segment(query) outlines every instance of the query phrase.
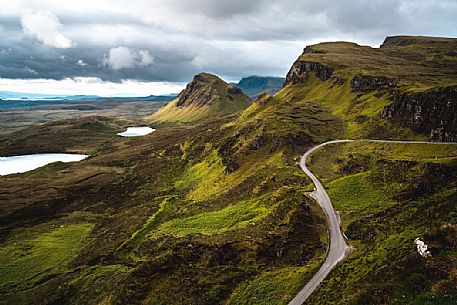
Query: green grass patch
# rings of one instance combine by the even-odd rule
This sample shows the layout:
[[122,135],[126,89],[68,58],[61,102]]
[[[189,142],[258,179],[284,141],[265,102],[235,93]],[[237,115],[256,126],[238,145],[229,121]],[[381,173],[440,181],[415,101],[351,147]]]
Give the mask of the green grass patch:
[[357,219],[363,218],[386,208],[396,203],[388,197],[382,189],[371,184],[368,180],[369,173],[366,172],[344,177],[333,181],[326,185],[328,189],[327,191],[330,198],[331,198],[336,210],[343,211],[342,219],[343,221],[343,226]]
[[130,257],[136,259],[134,253],[139,247],[142,243],[147,235],[156,228],[162,219],[167,215],[173,210],[173,202],[177,199],[174,197],[165,197],[162,201],[157,212],[150,216],[143,226],[140,229],[133,233],[132,237],[126,241],[117,249],[115,253],[117,257]]
[[307,265],[302,267],[290,267],[282,268],[272,271],[267,271],[262,273],[258,276],[251,280],[241,284],[235,289],[226,304],[236,304],[241,305],[256,304],[261,305],[278,304],[287,304],[306,283],[319,268],[319,264],[316,259]]
[[175,186],[179,191],[190,190],[190,191],[187,197],[192,200],[203,200],[208,198],[218,191],[221,185],[224,175],[225,166],[222,164],[222,160],[215,149],[203,161],[192,166],[186,170],[181,179],[176,182]]
[[47,276],[61,273],[66,271],[67,264],[75,258],[83,246],[94,225],[90,223],[77,223],[73,224],[57,225],[44,232],[35,232],[29,230],[12,235],[2,246],[0,250],[0,286],[5,287],[17,287],[22,289],[30,286]]
[[203,213],[190,217],[182,219],[175,219],[162,224],[153,232],[152,236],[165,235],[172,235],[180,237],[191,234],[200,234],[209,235],[218,234],[233,230],[239,229],[256,222],[267,216],[271,212],[273,207],[269,206],[263,202],[267,199],[264,197],[243,201],[229,206],[217,211]]

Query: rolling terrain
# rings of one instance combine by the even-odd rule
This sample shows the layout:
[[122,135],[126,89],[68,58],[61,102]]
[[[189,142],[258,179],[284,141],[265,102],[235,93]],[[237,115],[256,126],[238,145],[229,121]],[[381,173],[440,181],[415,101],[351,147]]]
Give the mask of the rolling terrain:
[[92,116],[102,116],[130,120],[142,120],[144,117],[157,110],[170,100],[170,97],[128,98],[115,98],[111,99],[101,98],[89,98],[75,97],[75,100],[30,101],[24,100],[6,101],[0,101],[0,135],[5,135],[23,129],[32,125],[36,126],[45,123],[68,119],[82,118]]
[[[96,117],[55,122],[15,133],[0,142],[2,155],[39,151],[83,151],[92,155],[88,159],[74,164],[55,163],[25,174],[0,177],[0,258],[0,304],[287,304],[307,284],[324,262],[329,244],[325,213],[309,193],[314,189],[312,180],[298,166],[301,155],[316,145],[335,139],[384,139],[454,141],[456,134],[456,39],[421,37],[390,37],[379,49],[343,42],[325,43],[307,47],[290,69],[283,89],[274,95],[264,94],[254,101],[214,76],[200,73],[176,99],[145,120],[160,128],[155,133],[139,138],[118,138],[115,133],[132,122]],[[321,181],[337,211],[341,212],[341,230],[355,250],[333,270],[310,296],[308,304],[453,304],[457,295],[455,289],[456,171],[457,149],[452,145],[421,145],[398,143],[357,142],[331,144],[311,154],[308,167]],[[418,236],[431,246],[432,258],[422,258],[413,243]]]

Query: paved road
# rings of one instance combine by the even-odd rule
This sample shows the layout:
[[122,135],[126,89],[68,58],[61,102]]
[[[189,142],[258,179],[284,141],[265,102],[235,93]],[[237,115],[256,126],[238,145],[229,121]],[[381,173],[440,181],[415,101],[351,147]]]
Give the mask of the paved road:
[[328,250],[326,259],[319,270],[307,284],[295,297],[288,305],[302,305],[335,266],[339,262],[345,258],[350,253],[351,248],[347,243],[340,229],[339,219],[334,210],[329,197],[324,188],[320,182],[311,171],[307,168],[306,163],[308,157],[315,151],[327,145],[337,143],[345,143],[357,141],[381,143],[395,143],[418,144],[435,144],[439,145],[448,144],[457,144],[457,143],[432,142],[418,141],[403,141],[362,139],[364,140],[336,140],[323,143],[312,148],[305,153],[301,158],[300,165],[302,169],[312,180],[316,190],[311,194],[314,198],[323,209],[327,217],[328,227],[330,238],[330,246]]

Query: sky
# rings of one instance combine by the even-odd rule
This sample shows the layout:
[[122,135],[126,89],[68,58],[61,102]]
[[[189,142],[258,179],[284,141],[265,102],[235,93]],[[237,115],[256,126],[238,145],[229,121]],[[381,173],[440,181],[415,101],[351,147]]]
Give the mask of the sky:
[[285,76],[293,61],[299,56],[306,45],[327,41],[343,40],[378,47],[387,35],[422,35],[457,37],[457,0],[223,0],[1,0],[0,5],[0,91],[20,90],[24,92],[112,95],[139,95],[176,93],[197,73],[205,71],[216,74],[228,81],[234,81],[249,75]]

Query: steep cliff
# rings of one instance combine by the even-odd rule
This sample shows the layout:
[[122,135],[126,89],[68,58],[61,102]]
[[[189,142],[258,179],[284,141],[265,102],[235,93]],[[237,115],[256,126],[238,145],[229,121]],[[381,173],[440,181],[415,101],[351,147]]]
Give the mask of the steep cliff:
[[356,75],[351,81],[351,86],[354,91],[370,91],[393,88],[397,86],[397,82],[393,79],[381,76],[361,75]]
[[429,140],[449,142],[457,141],[457,86],[452,86],[441,88],[435,88],[422,92],[411,94],[399,93],[392,95],[393,103],[385,107],[380,115],[403,126],[412,128],[414,131],[428,135]]
[[314,73],[321,81],[325,81],[329,79],[332,75],[333,69],[325,66],[317,62],[303,61],[299,60],[294,63],[286,76],[286,80],[284,86],[291,85],[295,85],[304,83],[309,73]]
[[457,39],[444,38],[397,36],[387,38],[379,49],[346,42],[330,42],[307,46],[291,68],[287,76],[283,91],[278,94],[284,99],[294,101],[302,100],[313,102],[318,101],[346,123],[346,137],[409,138],[418,133],[435,141],[448,141],[455,140],[455,131],[457,127],[455,117],[455,96],[453,86],[457,85]]

